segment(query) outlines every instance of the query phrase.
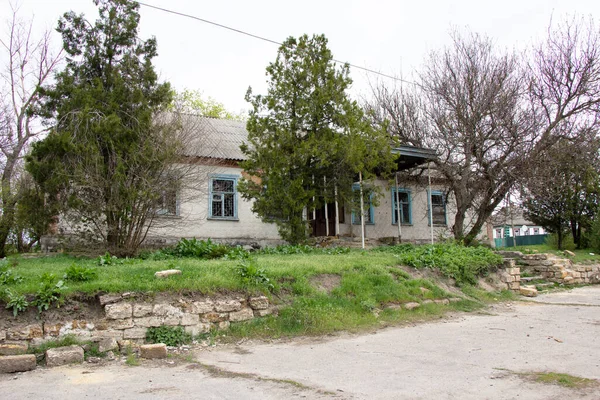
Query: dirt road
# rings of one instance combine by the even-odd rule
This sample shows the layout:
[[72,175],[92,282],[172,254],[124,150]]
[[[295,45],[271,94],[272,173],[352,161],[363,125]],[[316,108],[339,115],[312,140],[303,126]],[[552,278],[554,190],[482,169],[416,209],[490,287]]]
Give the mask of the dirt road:
[[550,372],[565,373],[600,381],[600,287],[595,286],[541,296],[533,302],[520,302],[491,308],[488,314],[470,314],[409,327],[389,328],[368,335],[345,336],[322,340],[304,339],[288,343],[229,346],[193,352],[193,358],[197,363],[177,363],[170,366],[169,361],[132,367],[123,365],[66,367],[53,369],[42,369],[22,374],[0,376],[0,398],[5,399],[74,399],[91,398],[136,399],[274,399],[301,398],[384,399],[600,399],[600,386],[568,388],[551,384],[534,382],[527,373],[534,372]]

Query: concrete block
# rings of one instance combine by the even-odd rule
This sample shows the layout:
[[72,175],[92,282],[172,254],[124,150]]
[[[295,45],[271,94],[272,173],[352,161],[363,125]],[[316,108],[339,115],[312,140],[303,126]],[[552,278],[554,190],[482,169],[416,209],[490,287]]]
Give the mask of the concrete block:
[[73,346],[60,347],[46,350],[45,358],[46,362],[46,366],[50,367],[54,367],[64,365],[76,363],[82,363],[84,359],[84,351],[82,347],[77,345],[71,345]]
[[35,355],[31,354],[27,354],[23,355],[18,355],[0,356],[0,373],[8,373],[23,372],[32,370],[36,368],[36,359]]
[[162,359],[167,357],[167,349],[165,344],[149,344],[140,346],[140,357],[148,359]]

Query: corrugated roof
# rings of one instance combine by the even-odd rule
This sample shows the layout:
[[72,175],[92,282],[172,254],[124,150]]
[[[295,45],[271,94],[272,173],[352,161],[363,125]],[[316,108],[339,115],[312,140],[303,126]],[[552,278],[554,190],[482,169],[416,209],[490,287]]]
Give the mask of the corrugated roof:
[[201,157],[206,157],[231,160],[245,160],[246,158],[240,149],[240,145],[247,141],[246,122],[212,118],[186,114],[182,118],[183,129],[189,132],[189,144],[184,151],[184,156]]

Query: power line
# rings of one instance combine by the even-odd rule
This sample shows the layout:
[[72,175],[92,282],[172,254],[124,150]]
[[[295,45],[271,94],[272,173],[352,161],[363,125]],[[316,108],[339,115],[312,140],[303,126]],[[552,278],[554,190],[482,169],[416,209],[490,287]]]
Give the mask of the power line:
[[[225,29],[244,35],[270,43],[280,46],[284,44],[283,43],[257,35],[238,29],[205,19],[192,15],[168,9],[137,1],[142,6],[143,6],[179,16],[185,17],[216,26]],[[382,73],[378,71],[339,60],[333,58],[333,61],[347,65],[353,68],[359,69],[364,71],[370,73],[405,83],[416,84],[415,82],[408,81],[394,76]]]

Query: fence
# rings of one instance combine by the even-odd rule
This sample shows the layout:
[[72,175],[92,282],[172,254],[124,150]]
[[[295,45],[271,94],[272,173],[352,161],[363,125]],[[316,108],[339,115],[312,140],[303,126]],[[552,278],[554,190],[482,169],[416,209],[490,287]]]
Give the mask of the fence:
[[509,247],[515,247],[515,238],[516,240],[516,246],[526,246],[531,245],[544,244],[548,235],[544,234],[545,235],[528,235],[513,237],[502,238],[498,238],[494,239],[496,248]]

